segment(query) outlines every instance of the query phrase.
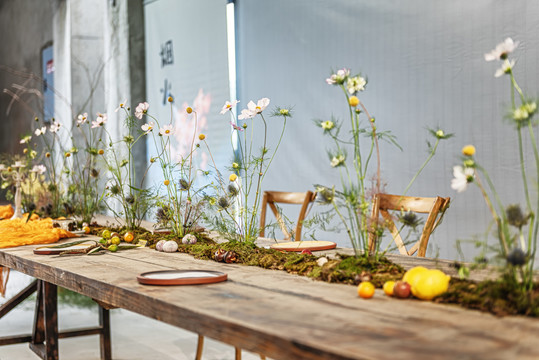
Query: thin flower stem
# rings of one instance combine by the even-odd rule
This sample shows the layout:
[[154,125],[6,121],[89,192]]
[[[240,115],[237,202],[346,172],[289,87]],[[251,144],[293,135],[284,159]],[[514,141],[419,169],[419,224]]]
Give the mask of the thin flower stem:
[[381,186],[381,161],[379,148],[378,139],[376,132],[376,127],[375,127],[373,119],[364,105],[361,101],[359,103],[361,107],[367,116],[372,129],[372,136],[376,146],[377,166],[376,189],[379,193]]
[[264,156],[267,150],[266,146],[267,144],[267,123],[263,115],[260,114],[264,124],[264,136],[262,152],[260,162],[260,167],[259,171],[254,203],[253,208],[251,219],[249,223],[248,229],[248,233],[251,234],[252,232],[252,228],[255,222],[255,218],[257,214],[258,203],[260,199],[260,192],[261,182],[263,174],[263,170]]
[[403,193],[404,197],[408,191],[419,175],[433,157],[435,154],[438,145],[440,140],[441,139],[437,138],[436,142],[431,152],[425,161],[408,184]]
[[503,255],[506,256],[509,251],[504,234],[503,233],[501,220],[496,211],[489,197],[478,176],[475,177],[475,182],[478,186],[483,195],[483,197],[494,219],[497,224],[498,230],[498,235],[500,243],[504,251]]
[[525,196],[528,210],[530,212],[532,211],[532,207],[528,188],[528,184],[525,166],[524,159],[523,144],[522,137],[522,133],[520,125],[517,128],[518,139],[519,151],[520,166],[523,183],[524,191]]

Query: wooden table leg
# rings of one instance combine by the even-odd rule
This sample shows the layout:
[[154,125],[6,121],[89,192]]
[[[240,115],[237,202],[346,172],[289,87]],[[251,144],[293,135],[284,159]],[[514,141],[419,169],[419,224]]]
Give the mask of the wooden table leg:
[[34,325],[32,335],[32,339],[29,345],[34,352],[44,360],[58,360],[58,333],[57,310],[57,286],[39,279],[38,284],[36,307],[34,317]]
[[99,324],[101,329],[100,338],[100,342],[101,360],[112,360],[111,349],[111,342],[110,319],[110,313],[108,309],[106,309],[99,305]]

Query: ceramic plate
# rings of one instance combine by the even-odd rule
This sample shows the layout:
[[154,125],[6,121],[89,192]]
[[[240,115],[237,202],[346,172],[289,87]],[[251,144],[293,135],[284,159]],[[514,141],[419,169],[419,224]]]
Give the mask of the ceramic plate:
[[168,270],[164,271],[156,271],[143,273],[138,276],[137,279],[139,283],[147,285],[187,285],[204,284],[220,282],[227,280],[227,274],[218,271],[198,270]]

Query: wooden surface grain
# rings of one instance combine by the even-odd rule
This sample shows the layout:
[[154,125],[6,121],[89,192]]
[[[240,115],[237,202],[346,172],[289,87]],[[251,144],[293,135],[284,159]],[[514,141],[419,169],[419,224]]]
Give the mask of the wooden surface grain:
[[[279,271],[193,259],[190,255],[178,253],[162,253],[146,248],[92,256],[33,255],[34,245],[0,250],[0,264],[107,303],[255,352],[279,359],[538,359],[539,320],[520,317],[500,318],[487,314],[451,306],[413,300],[398,300],[384,296],[381,290],[377,290],[373,299],[365,300],[358,298],[355,286],[324,283]],[[150,286],[138,284],[136,276],[143,272],[174,269],[195,269],[221,271],[228,274],[228,281],[214,284],[187,286]],[[436,266],[436,261],[421,259],[423,265]]]

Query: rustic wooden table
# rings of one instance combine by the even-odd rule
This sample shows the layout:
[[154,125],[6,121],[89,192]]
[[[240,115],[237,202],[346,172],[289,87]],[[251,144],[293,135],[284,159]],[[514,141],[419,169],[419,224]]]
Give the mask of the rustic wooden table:
[[[93,256],[77,256],[33,255],[34,245],[0,250],[0,264],[50,283],[67,288],[105,303],[119,307],[276,359],[539,359],[539,320],[520,317],[497,318],[491,315],[450,306],[412,300],[399,300],[386,297],[379,289],[371,300],[358,299],[355,287],[314,281],[308,278],[254,267],[197,260],[188,255],[179,253],[162,253],[146,248]],[[228,281],[214,284],[185,286],[150,286],[138,284],[136,277],[142,272],[172,269],[196,269],[222,271],[228,274]],[[417,260],[424,265],[436,266],[435,261]],[[402,258],[410,267],[415,262],[409,258]]]

